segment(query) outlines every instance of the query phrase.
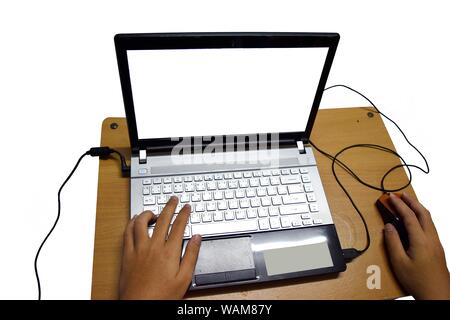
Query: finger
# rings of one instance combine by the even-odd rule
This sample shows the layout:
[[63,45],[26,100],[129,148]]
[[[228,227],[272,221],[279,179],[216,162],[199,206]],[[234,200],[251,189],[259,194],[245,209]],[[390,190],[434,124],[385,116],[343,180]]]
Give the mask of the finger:
[[150,239],[148,233],[148,227],[149,223],[155,221],[156,217],[153,212],[149,211],[144,211],[135,218],[134,225],[134,242],[135,248],[137,248],[148,241]]
[[191,210],[190,204],[186,204],[180,211],[172,226],[168,239],[167,244],[170,245],[173,251],[178,253],[178,255],[180,254],[183,236],[184,236],[184,232],[188,221]]
[[390,194],[389,200],[391,205],[393,206],[396,212],[401,219],[407,231],[410,242],[413,243],[418,239],[424,234],[423,230],[414,212],[407,206],[405,202],[404,202],[394,194]]
[[416,215],[422,228],[426,231],[429,231],[437,233],[433,222],[429,211],[417,200],[413,198],[408,194],[407,193],[403,193],[401,197],[402,199],[407,205]]
[[409,258],[403,247],[401,240],[397,231],[393,225],[388,222],[385,226],[384,231],[385,243],[387,250],[389,258],[394,268],[399,266],[402,262]]
[[134,224],[136,216],[136,215],[131,219],[129,221],[125,229],[123,236],[123,250],[125,254],[128,254],[134,251]]
[[185,252],[180,265],[180,269],[178,275],[183,282],[188,286],[192,279],[192,277],[198,257],[202,240],[200,235],[194,235],[187,244]]
[[172,196],[169,200],[159,216],[155,226],[152,238],[155,242],[165,242],[170,224],[172,218],[179,200],[176,196]]

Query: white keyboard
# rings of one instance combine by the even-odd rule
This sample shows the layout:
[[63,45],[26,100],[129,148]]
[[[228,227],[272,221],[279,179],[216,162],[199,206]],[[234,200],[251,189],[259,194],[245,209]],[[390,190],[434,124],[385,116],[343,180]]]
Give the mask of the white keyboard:
[[[306,227],[323,223],[319,213],[319,208],[309,172],[307,167],[263,170],[252,170],[210,174],[155,177],[143,178],[142,183],[143,210],[151,210],[157,215],[161,212],[169,198],[174,195],[180,199],[176,213],[188,202],[191,206],[192,212],[183,237],[188,238],[195,234],[206,236],[241,233],[262,232],[278,229]],[[151,236],[153,230],[153,226],[148,229]],[[175,213],[172,224],[176,217]]]

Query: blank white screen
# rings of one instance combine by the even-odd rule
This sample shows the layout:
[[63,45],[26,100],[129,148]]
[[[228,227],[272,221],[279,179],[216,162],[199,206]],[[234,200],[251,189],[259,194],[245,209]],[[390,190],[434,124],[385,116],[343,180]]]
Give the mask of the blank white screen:
[[305,131],[308,119],[327,54],[328,48],[234,48],[230,49],[138,50],[127,50],[138,134],[139,139],[173,137],[226,135]]

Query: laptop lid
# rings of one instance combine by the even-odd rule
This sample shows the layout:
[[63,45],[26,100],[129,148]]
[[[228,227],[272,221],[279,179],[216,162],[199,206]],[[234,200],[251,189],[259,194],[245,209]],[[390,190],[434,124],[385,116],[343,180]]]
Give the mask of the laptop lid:
[[[117,34],[114,39],[132,152],[136,153],[140,150],[169,151],[183,138],[189,138],[196,143],[207,145],[213,140],[222,143],[226,141],[236,144],[240,141],[247,141],[244,137],[256,133],[264,137],[277,137],[277,145],[294,144],[298,141],[308,141],[339,40],[338,33],[239,33],[183,33]],[[158,122],[168,123],[155,131],[153,124]]]

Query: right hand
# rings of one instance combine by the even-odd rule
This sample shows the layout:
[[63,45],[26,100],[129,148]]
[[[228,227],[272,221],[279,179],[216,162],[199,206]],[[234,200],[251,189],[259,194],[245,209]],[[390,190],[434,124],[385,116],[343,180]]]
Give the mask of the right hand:
[[399,216],[403,221],[408,234],[410,244],[409,248],[406,252],[403,247],[398,234],[394,226],[388,223],[385,227],[384,232],[386,246],[393,270],[398,280],[405,290],[418,299],[450,299],[450,278],[446,263],[444,251],[439,239],[437,232],[428,210],[417,201],[404,192],[400,198],[392,194],[389,199],[390,203],[395,209]]

